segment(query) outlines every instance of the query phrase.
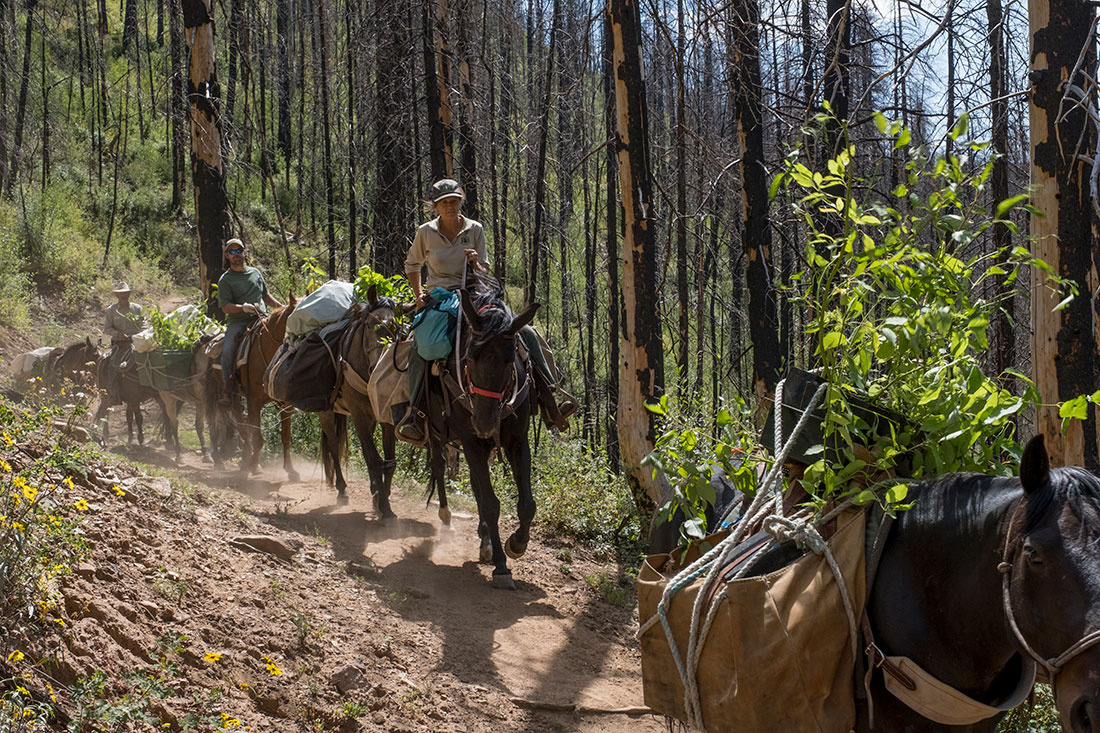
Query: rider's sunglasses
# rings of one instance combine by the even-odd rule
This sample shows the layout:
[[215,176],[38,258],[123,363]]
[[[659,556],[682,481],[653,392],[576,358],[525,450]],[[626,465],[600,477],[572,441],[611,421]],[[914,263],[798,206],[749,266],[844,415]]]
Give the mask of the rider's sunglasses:
[[244,249],[242,248],[236,248],[232,249],[228,249],[227,254],[232,255],[240,254],[243,253]]

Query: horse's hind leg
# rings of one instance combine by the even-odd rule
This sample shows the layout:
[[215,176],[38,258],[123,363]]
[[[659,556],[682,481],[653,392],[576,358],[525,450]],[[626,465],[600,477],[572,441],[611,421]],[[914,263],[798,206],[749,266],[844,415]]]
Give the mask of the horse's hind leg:
[[386,519],[395,517],[389,502],[390,486],[393,470],[393,432],[391,427],[389,434],[390,446],[384,445],[387,437],[385,428],[383,432],[384,451],[388,451],[388,462],[379,454],[374,441],[376,422],[356,412],[353,417],[362,453],[370,479],[373,508],[380,518]]
[[[429,497],[434,490],[438,498],[439,504],[438,516],[444,525],[450,525],[451,519],[451,512],[449,508],[446,487],[446,463],[444,457],[445,445],[434,440],[429,443],[429,480],[430,486]],[[489,562],[491,553],[486,542],[482,544],[481,562]]]
[[504,548],[506,554],[513,559],[521,557],[526,551],[529,540],[529,531],[536,509],[531,487],[531,465],[530,448],[524,431],[520,437],[508,442],[504,447],[505,453],[511,467],[518,491],[517,512],[520,525],[507,541]]
[[291,426],[291,416],[293,408],[285,405],[280,405],[280,427],[283,455],[283,466],[291,482],[299,482],[300,476],[294,468],[292,463],[291,446],[292,437]]
[[339,504],[347,504],[349,500],[346,491],[346,480],[343,474],[342,465],[343,452],[341,448],[342,443],[346,438],[346,420],[332,411],[319,412],[319,420],[322,433],[322,459],[327,483],[331,485],[335,482]]
[[102,397],[93,420],[93,427],[98,427],[102,423],[102,439],[105,447],[109,439],[109,420],[107,416],[109,407],[106,397]]

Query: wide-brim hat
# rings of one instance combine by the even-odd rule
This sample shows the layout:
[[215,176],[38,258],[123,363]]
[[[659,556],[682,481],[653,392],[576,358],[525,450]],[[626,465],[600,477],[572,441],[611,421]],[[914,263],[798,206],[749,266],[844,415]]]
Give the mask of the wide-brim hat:
[[115,286],[112,292],[118,294],[124,293],[128,293],[132,292],[129,284],[123,281],[119,281]]
[[434,204],[444,199],[453,197],[464,198],[464,193],[461,186],[456,180],[450,179],[441,179],[433,184],[431,188],[430,197]]

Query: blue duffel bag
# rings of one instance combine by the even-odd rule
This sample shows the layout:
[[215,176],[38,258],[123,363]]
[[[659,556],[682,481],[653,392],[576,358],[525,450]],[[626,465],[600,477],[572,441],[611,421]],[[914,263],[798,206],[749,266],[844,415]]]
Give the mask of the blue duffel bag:
[[423,360],[430,361],[447,357],[452,353],[459,306],[459,297],[457,293],[438,286],[433,289],[428,304],[416,314],[413,320],[412,333],[417,351]]

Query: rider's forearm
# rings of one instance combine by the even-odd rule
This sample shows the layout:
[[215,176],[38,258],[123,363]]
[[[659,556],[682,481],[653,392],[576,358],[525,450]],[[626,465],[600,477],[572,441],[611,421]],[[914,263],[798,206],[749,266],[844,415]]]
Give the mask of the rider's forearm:
[[420,272],[407,272],[406,274],[407,278],[415,296],[419,298],[422,293]]

